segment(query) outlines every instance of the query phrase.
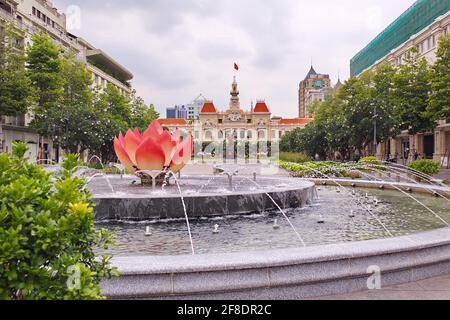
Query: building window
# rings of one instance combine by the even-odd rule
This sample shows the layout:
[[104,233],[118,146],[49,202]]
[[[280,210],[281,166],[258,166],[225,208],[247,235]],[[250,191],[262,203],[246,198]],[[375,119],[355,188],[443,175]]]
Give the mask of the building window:
[[247,134],[247,138],[250,139],[252,139],[252,130],[248,130]]
[[34,7],[32,7],[32,14],[35,15],[36,15],[36,8]]
[[266,134],[265,131],[261,130],[259,131],[258,132],[258,139],[262,140],[266,138]]
[[272,139],[276,139],[277,138],[276,135],[276,130],[272,130]]
[[210,141],[214,140],[213,139],[212,136],[212,132],[210,131],[206,131],[205,134],[205,140]]

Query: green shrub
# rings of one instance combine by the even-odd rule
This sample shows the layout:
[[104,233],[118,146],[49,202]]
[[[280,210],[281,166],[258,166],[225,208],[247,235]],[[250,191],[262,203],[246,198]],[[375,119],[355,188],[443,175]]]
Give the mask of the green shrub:
[[440,163],[437,162],[432,160],[422,159],[423,160],[418,160],[411,163],[408,167],[415,170],[425,174],[430,175],[436,174],[440,172],[441,167]]
[[279,157],[280,160],[283,161],[297,163],[303,163],[311,161],[311,158],[308,156],[302,153],[284,152],[280,152]]
[[291,172],[293,176],[297,177],[312,178],[325,178],[326,176],[333,177],[343,177],[346,172],[346,169],[344,165],[340,163],[328,161],[329,162],[307,162],[302,164],[285,162],[280,162],[279,166]]
[[72,177],[73,169],[79,163],[78,156],[68,155],[64,163],[61,176],[56,178],[37,165],[29,163],[24,157],[27,147],[23,144],[16,144],[12,155],[0,154],[0,299],[25,300],[56,299],[101,299],[99,284],[102,279],[116,275],[116,271],[110,266],[110,256],[97,257],[94,251],[95,246],[106,250],[111,242],[112,234],[103,229],[95,230],[94,219],[91,196],[85,187],[86,182],[83,178]]
[[359,171],[350,170],[346,172],[345,172],[343,176],[347,178],[356,179],[361,179],[362,177],[361,173],[357,172]]
[[364,157],[359,160],[360,163],[364,164],[368,164],[381,165],[382,163],[382,162],[378,160],[379,159],[374,156],[370,156],[368,157]]

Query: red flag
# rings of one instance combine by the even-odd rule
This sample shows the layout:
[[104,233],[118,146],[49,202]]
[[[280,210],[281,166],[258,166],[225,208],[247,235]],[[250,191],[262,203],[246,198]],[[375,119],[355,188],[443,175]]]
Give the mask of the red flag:
[[235,63],[234,64],[234,68],[237,72],[239,70],[239,66]]

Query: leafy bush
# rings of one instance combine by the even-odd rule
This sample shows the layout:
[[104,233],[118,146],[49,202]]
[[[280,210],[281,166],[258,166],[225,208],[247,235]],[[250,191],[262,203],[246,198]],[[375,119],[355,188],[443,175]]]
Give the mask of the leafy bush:
[[291,162],[296,163],[303,163],[311,161],[311,158],[308,156],[302,153],[286,152],[280,152],[280,153],[279,157],[281,161]]
[[381,165],[383,163],[377,159],[377,158],[373,156],[368,156],[370,157],[364,157],[359,160],[360,163],[365,164]]
[[294,163],[284,162],[280,162],[280,167],[285,169],[291,172],[293,176],[299,177],[312,178],[326,178],[327,176],[334,177],[343,177],[347,170],[343,164],[335,162],[327,161],[329,162],[308,162],[300,164]]
[[440,163],[431,160],[423,159],[422,160],[418,160],[411,163],[408,167],[412,169],[428,175],[438,174],[441,168]]
[[350,170],[344,173],[344,177],[354,179],[361,179],[362,177],[361,173],[357,172],[359,171],[352,170]]
[[61,177],[56,178],[37,165],[28,163],[24,157],[26,150],[26,144],[16,144],[12,156],[0,153],[0,299],[25,300],[56,299],[101,299],[99,284],[103,278],[116,275],[116,271],[110,266],[110,256],[97,257],[94,251],[95,247],[107,249],[113,235],[104,229],[96,230],[94,226],[94,217],[90,194],[85,188],[85,179],[72,177],[73,169],[79,163],[78,156],[69,155],[64,162]]

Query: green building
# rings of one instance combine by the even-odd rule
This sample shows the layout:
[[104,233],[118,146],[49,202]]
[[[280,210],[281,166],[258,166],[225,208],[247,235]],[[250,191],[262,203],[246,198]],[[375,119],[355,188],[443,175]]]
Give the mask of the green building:
[[367,69],[371,67],[378,61],[388,55],[391,51],[407,41],[414,35],[435,21],[435,19],[447,13],[450,9],[450,0],[418,0],[364,48],[351,59],[350,66],[352,76],[357,76]]

